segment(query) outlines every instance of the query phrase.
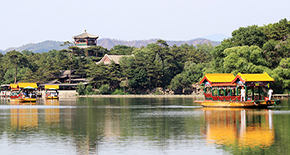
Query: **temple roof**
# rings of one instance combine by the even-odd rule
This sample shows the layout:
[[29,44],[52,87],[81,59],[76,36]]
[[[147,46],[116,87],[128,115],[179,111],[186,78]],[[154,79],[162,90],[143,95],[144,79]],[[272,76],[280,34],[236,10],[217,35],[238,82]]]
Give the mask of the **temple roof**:
[[111,63],[110,61],[105,61],[106,57],[107,58],[110,60],[115,62],[115,64],[119,64],[119,61],[121,57],[126,56],[124,57],[134,56],[132,55],[111,55],[105,54],[105,56],[98,62],[95,64],[99,64],[103,62],[104,62],[105,65],[107,65]]
[[238,73],[236,77],[232,82],[236,82],[237,78],[238,79],[243,82],[274,82],[274,79],[270,77],[267,73],[259,74],[244,74]]
[[213,83],[228,83],[232,82],[235,78],[235,76],[231,73],[208,73],[210,74],[205,74],[205,76],[203,78],[199,83],[200,84],[204,83],[206,79],[208,81],[206,82]]
[[91,38],[96,39],[100,36],[97,36],[90,34],[87,33],[85,29],[85,32],[79,35],[72,37],[75,39],[82,39]]

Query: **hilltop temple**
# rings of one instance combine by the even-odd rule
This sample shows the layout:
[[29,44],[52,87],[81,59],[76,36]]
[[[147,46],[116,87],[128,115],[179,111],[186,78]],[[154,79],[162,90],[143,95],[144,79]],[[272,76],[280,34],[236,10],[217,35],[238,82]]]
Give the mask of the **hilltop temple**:
[[84,49],[92,46],[97,46],[97,38],[98,40],[99,36],[97,36],[87,33],[85,29],[84,33],[81,34],[73,37],[74,40],[77,47]]

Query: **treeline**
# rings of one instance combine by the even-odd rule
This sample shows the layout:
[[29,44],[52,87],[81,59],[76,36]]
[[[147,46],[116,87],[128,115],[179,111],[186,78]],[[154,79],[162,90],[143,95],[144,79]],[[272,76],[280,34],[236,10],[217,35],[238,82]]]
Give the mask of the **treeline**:
[[[159,40],[155,43],[149,44],[145,47],[138,48],[122,45],[118,45],[109,50],[100,46],[91,47],[83,50],[74,46],[69,42],[64,43],[68,49],[58,51],[54,50],[43,53],[34,53],[30,51],[10,51],[4,55],[0,54],[0,83],[13,83],[17,81],[42,83],[46,81],[57,80],[62,70],[73,70],[84,78],[90,79],[90,83],[86,88],[83,84],[78,87],[79,94],[89,94],[100,93],[107,94],[111,93],[115,94],[130,93],[150,93],[158,87],[169,90],[173,90],[176,93],[186,93],[192,91],[192,85],[198,82],[205,73],[261,73],[266,72],[275,79],[275,83],[270,86],[274,89],[275,93],[282,93],[289,88],[290,82],[290,60],[289,56],[290,44],[290,22],[283,18],[279,22],[262,26],[255,25],[246,27],[242,27],[232,32],[232,38],[224,39],[219,46],[213,47],[210,43],[196,46],[185,44],[178,46],[174,45],[170,47],[164,40]],[[128,56],[122,57],[118,64],[111,63],[109,66],[102,64],[95,65],[105,54],[124,55]],[[93,91],[97,89],[101,91]]]
[[[83,94],[88,94],[101,93],[105,94],[112,93],[120,94],[127,93],[150,93],[154,88],[159,87],[174,90],[181,93],[183,88],[188,87],[189,89],[193,80],[198,80],[199,76],[193,77],[191,81],[187,81],[187,86],[180,87],[176,86],[176,82],[172,82],[174,77],[182,72],[186,68],[202,64],[207,64],[211,59],[210,54],[214,48],[211,44],[198,45],[197,47],[185,44],[185,45],[169,47],[167,43],[161,39],[156,42],[140,48],[118,45],[109,50],[100,46],[91,47],[84,50],[72,45],[70,42],[66,42],[62,45],[68,46],[68,49],[58,50],[52,50],[48,52],[40,53],[35,53],[25,50],[20,52],[15,50],[8,52],[4,55],[0,54],[0,84],[7,84],[21,81],[24,82],[34,82],[41,83],[58,79],[61,75],[61,71],[66,70],[73,70],[79,75],[90,80],[90,84],[86,88],[82,85],[79,86],[79,91]],[[96,64],[105,54],[114,55],[128,55],[120,59],[120,64],[115,64],[113,61],[108,67],[102,63],[97,65]],[[98,88],[100,92],[93,91]],[[199,72],[202,76],[202,71]]]

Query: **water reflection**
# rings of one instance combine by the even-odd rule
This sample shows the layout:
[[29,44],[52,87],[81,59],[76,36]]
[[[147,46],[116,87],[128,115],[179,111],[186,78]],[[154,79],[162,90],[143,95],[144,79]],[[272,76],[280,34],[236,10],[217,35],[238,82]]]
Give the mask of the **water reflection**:
[[12,108],[11,111],[11,129],[14,130],[23,130],[28,131],[33,129],[37,129],[38,127],[38,109],[25,109],[27,108],[20,109],[16,108]]
[[231,147],[238,147],[239,149],[248,148],[267,148],[273,145],[275,137],[274,133],[273,120],[273,115],[271,110],[266,109],[259,111],[252,109],[218,109],[204,108],[205,122],[205,129],[204,133],[206,136],[206,143],[211,144],[223,145]]
[[1,154],[5,149],[7,154],[13,154],[14,148],[18,148],[21,154],[31,154],[34,150],[38,155],[39,147],[50,154],[181,154],[179,153],[189,154],[272,154],[280,151],[280,154],[289,154],[290,145],[288,144],[290,127],[289,121],[290,117],[289,107],[279,107],[279,110],[275,109],[236,109],[204,108],[195,105],[191,99],[159,99],[89,98],[81,98],[77,99],[55,100],[42,100],[35,105],[13,105],[6,103],[2,105],[0,100],[0,137],[2,144],[0,143]]
[[[51,125],[51,124],[55,124],[55,122],[57,126],[58,125],[60,121],[59,114],[60,116],[59,108],[46,108],[45,111],[45,122]],[[59,106],[59,100],[57,99],[46,99],[45,101],[45,105],[50,106]]]

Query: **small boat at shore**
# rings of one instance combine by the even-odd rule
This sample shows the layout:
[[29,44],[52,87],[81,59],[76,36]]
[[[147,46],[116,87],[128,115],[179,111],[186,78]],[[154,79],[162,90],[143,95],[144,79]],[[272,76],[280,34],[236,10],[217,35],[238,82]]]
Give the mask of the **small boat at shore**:
[[[199,83],[204,86],[204,96],[205,100],[195,100],[195,102],[205,107],[211,107],[248,108],[260,108],[269,106],[274,105],[278,105],[282,101],[278,100],[271,99],[271,96],[267,97],[267,93],[264,92],[269,88],[269,83],[274,81],[274,79],[270,77],[267,73],[259,74],[243,74],[239,73],[236,77],[232,74],[222,73],[224,74],[206,74]],[[245,91],[245,99],[241,100],[241,91]],[[241,89],[245,88],[245,90]]]
[[37,94],[36,90],[37,92],[37,88],[38,88],[36,83],[18,83],[20,90],[21,88],[22,94],[22,102],[36,102],[38,99]]
[[23,97],[18,84],[10,84],[9,88],[10,88],[11,91],[9,95],[8,100],[10,102],[21,102],[23,101]]
[[59,89],[59,85],[45,85],[45,92],[46,90],[45,94],[45,98],[48,99],[57,99],[59,98],[59,94],[58,89]]

